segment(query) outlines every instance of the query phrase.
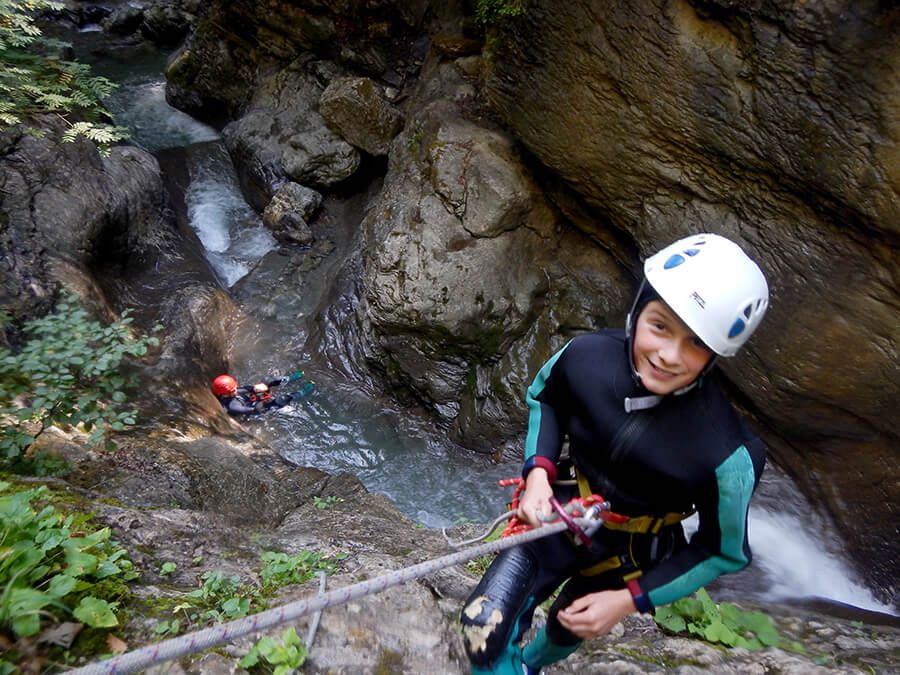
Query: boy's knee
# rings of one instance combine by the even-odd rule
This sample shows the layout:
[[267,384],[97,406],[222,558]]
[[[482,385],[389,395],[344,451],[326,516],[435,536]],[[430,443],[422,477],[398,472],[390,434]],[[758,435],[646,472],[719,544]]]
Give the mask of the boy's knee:
[[504,616],[504,609],[499,602],[493,601],[485,595],[472,596],[462,611],[460,618],[464,645],[468,656],[473,665],[480,667],[488,666],[497,660],[505,649],[509,631],[509,617]]

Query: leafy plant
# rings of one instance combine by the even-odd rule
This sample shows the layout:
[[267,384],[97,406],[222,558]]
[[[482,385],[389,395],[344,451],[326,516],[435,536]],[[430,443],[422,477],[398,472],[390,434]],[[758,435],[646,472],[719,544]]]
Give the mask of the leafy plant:
[[177,618],[170,621],[166,620],[157,622],[154,627],[153,631],[156,636],[163,637],[177,635],[180,629],[180,622]]
[[257,591],[252,587],[244,585],[239,575],[226,576],[219,570],[212,570],[204,573],[201,577],[201,584],[199,588],[186,594],[191,601],[184,605],[180,605],[178,609],[201,609],[206,611],[188,613],[191,621],[223,621],[241,618],[250,613],[251,603],[265,606]]
[[319,570],[331,575],[337,568],[337,563],[346,556],[341,555],[331,558],[324,557],[317,552],[305,550],[293,555],[282,552],[275,552],[267,551],[262,554],[264,565],[260,573],[263,589],[269,591],[290,584],[301,584],[313,578]]
[[709,642],[755,650],[776,646],[802,652],[804,648],[797,643],[783,641],[769,616],[759,612],[745,611],[730,603],[716,604],[705,589],[701,587],[692,598],[682,598],[667,606],[657,608],[655,616],[656,624],[673,633],[687,633],[701,638]]
[[[44,37],[34,18],[41,12],[61,10],[65,3],[49,0],[0,0],[0,132],[10,127],[27,122],[39,114],[55,113],[70,126],[63,135],[63,142],[71,142],[80,136],[95,142],[101,154],[108,154],[110,145],[129,136],[126,129],[107,124],[108,114],[100,101],[115,89],[116,85],[104,78],[91,76],[88,65],[64,60],[60,56],[67,43]],[[37,135],[43,135],[40,130],[29,127],[25,131]],[[70,122],[69,115],[80,117],[78,121]]]
[[14,492],[9,482],[0,481],[0,608],[0,628],[11,631],[17,637],[28,637],[38,634],[42,622],[69,615],[93,628],[109,628],[119,624],[115,612],[118,604],[96,596],[98,582],[114,578],[125,582],[137,576],[125,550],[111,540],[109,527],[88,532],[83,524],[76,526],[74,514],[65,515],[50,504],[42,506],[34,504],[48,499],[48,489],[44,486]]
[[[0,465],[8,464],[27,452],[36,439],[52,424],[62,428],[79,427],[90,434],[88,442],[92,444],[104,439],[110,430],[119,431],[136,422],[136,411],[124,408],[127,398],[126,391],[135,385],[135,378],[120,374],[120,367],[125,357],[142,357],[151,345],[158,345],[158,339],[152,336],[132,337],[129,326],[132,320],[127,309],[120,319],[107,326],[92,320],[70,292],[65,292],[53,311],[44,317],[26,322],[23,330],[32,337],[16,353],[0,347],[0,413],[13,421],[0,428]],[[108,441],[107,446],[111,450],[116,445]]]
[[[172,619],[157,622],[154,630],[159,635],[175,635],[182,627],[181,617],[190,625],[233,620],[267,608],[266,593],[270,593],[284,585],[304,583],[320,571],[330,574],[336,570],[338,562],[346,556],[340,555],[329,558],[312,551],[305,551],[292,555],[281,552],[263,552],[263,566],[259,574],[262,585],[254,585],[244,582],[239,575],[226,576],[221,570],[211,570],[201,574],[199,587],[183,595],[183,600],[172,608]],[[164,563],[163,569],[168,569]]]
[[239,662],[240,667],[251,668],[258,665],[261,658],[274,667],[273,675],[285,675],[303,665],[308,655],[308,651],[306,647],[301,641],[294,628],[290,627],[283,632],[280,637],[280,643],[269,636],[263,636]]
[[336,496],[333,495],[325,497],[313,496],[313,503],[316,508],[320,510],[324,510],[328,508],[336,503],[343,501],[342,499]]
[[525,12],[524,0],[477,0],[475,8],[475,17],[478,22],[484,26],[488,26],[496,23],[502,20],[520,16]]

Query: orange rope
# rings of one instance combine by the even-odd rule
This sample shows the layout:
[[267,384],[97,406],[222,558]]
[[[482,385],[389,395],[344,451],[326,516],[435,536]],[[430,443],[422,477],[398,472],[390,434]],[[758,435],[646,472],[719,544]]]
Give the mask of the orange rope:
[[[578,515],[583,515],[590,506],[606,503],[601,495],[593,494],[586,497],[575,497],[566,504],[566,510],[579,510]],[[498,480],[498,487],[505,487],[516,486],[508,507],[510,511],[517,512],[521,495],[525,489],[525,480],[521,478],[512,478]],[[501,538],[520,533],[531,529],[531,525],[514,515],[509,518],[505,530],[500,534]],[[603,520],[619,523],[627,522],[629,517],[603,509],[598,516]]]

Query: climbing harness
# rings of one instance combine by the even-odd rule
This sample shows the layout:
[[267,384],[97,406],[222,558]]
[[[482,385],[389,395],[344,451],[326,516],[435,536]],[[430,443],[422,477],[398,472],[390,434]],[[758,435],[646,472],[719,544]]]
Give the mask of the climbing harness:
[[[301,617],[387,589],[473,559],[568,530],[569,524],[561,519],[535,529],[531,529],[382,575],[378,577],[302,599],[246,617],[173,638],[69,671],[71,675],[106,675],[136,672],[157,664],[198,652],[218,644],[232,641],[242,636],[289,622]],[[602,501],[587,506],[575,505],[567,513],[571,521],[587,534],[594,532],[608,514]]]
[[[609,503],[598,495],[591,493],[587,478],[576,469],[574,481],[558,480],[554,485],[576,483],[580,497],[573,498],[563,507],[554,496],[549,501],[554,510],[553,514],[538,516],[544,522],[563,521],[577,543],[591,549],[590,535],[600,526],[613,530],[634,534],[649,534],[654,536],[653,549],[657,546],[656,537],[662,529],[682,521],[693,513],[674,512],[658,516],[651,515],[627,516],[612,512]],[[451,546],[460,547],[473,544],[488,538],[501,522],[509,521],[500,538],[516,535],[531,530],[531,525],[520,520],[516,515],[521,495],[525,488],[525,480],[519,477],[497,481],[500,487],[516,486],[508,506],[509,510],[491,523],[485,533],[475,538],[459,542],[453,542],[447,539]],[[626,555],[615,555],[578,572],[582,576],[592,576],[620,568],[625,573],[621,576],[626,582],[641,576],[642,572],[630,552]],[[590,531],[582,530],[573,516],[582,515],[587,508],[597,505],[600,509],[600,515]]]
[[[590,547],[590,539],[589,534],[581,529],[573,519],[574,515],[583,515],[591,507],[597,506],[600,514],[597,525],[612,526],[624,526],[630,519],[626,516],[612,512],[609,503],[600,495],[592,494],[586,484],[579,481],[579,491],[581,496],[571,499],[565,506],[561,505],[555,497],[551,497],[550,504],[556,513],[541,517],[542,521],[547,522],[559,519],[566,523],[568,527],[582,544]],[[530,529],[530,525],[520,520],[515,514],[519,504],[520,497],[525,488],[525,480],[520,478],[498,480],[498,486],[504,487],[515,485],[515,490],[509,506],[511,512],[509,524],[501,536],[507,536]]]

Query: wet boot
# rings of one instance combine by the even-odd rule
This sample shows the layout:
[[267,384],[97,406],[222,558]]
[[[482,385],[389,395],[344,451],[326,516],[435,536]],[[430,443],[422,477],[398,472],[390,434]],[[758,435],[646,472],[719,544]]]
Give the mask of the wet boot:
[[522,657],[523,665],[528,669],[524,672],[530,675],[537,675],[542,667],[563,660],[578,649],[581,643],[580,641],[572,645],[556,645],[550,639],[544,626],[522,651]]
[[471,671],[472,675],[526,675],[532,672],[525,665],[522,659],[522,649],[518,646],[513,644],[509,644],[501,656],[489,667],[480,667],[473,665]]

